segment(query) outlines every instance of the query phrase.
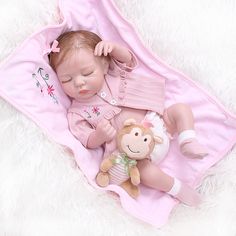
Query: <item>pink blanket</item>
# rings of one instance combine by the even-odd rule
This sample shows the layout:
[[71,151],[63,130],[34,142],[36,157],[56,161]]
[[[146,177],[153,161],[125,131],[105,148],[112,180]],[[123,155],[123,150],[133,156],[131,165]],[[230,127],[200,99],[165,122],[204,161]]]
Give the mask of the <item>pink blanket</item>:
[[[28,116],[42,128],[46,134],[56,141],[72,150],[79,167],[86,176],[90,184],[98,188],[94,181],[102,155],[102,149],[86,150],[81,144],[69,131],[66,115],[71,102],[63,92],[58,82],[55,74],[48,64],[47,52],[52,41],[65,31],[81,29],[87,29],[99,34],[104,39],[117,41],[126,45],[135,53],[140,63],[137,72],[143,75],[150,76],[160,75],[166,79],[166,106],[176,102],[184,102],[190,104],[193,110],[196,121],[196,130],[201,142],[205,143],[210,152],[209,156],[202,160],[194,160],[183,157],[179,151],[176,140],[172,140],[170,151],[165,159],[160,165],[164,171],[195,187],[199,185],[205,171],[220,160],[233,146],[236,142],[236,116],[225,110],[223,106],[205,91],[184,75],[171,68],[159,59],[154,57],[143,45],[131,25],[121,16],[111,0],[60,0],[59,5],[61,13],[61,24],[46,27],[31,36],[12,54],[0,65],[0,95],[22,112]],[[119,194],[122,205],[129,213],[153,225],[159,227],[166,222],[171,211],[178,202],[168,195],[141,185],[141,196],[136,200],[129,197],[127,193],[118,186],[110,185],[105,189],[114,191]]]

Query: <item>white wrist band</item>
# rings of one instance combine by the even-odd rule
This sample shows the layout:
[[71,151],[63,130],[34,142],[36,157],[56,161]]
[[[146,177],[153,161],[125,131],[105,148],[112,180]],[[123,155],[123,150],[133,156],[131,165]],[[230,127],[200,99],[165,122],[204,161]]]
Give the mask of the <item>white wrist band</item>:
[[174,178],[174,183],[171,189],[167,193],[173,196],[175,196],[180,192],[181,186],[182,185],[180,181],[178,179]]
[[178,142],[180,146],[185,140],[195,138],[196,136],[196,132],[193,130],[186,130],[182,132],[181,132],[178,137]]

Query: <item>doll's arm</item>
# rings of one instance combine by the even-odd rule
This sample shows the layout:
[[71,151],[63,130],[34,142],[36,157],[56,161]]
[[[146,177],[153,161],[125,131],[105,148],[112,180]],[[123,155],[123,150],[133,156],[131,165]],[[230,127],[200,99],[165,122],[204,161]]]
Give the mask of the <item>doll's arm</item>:
[[106,41],[102,41],[98,43],[95,48],[94,53],[95,56],[100,56],[102,55],[107,56],[108,54],[115,59],[122,63],[124,63],[129,66],[130,62],[131,64],[132,56],[129,50],[125,47],[119,44],[112,42]]
[[138,186],[136,185],[140,184],[140,174],[138,168],[135,166],[134,166],[130,168],[130,176],[132,184]]
[[69,127],[72,134],[80,141],[83,146],[87,147],[88,143],[89,136],[94,132],[94,130],[90,124],[81,116],[78,114],[73,112],[69,112],[67,115]]
[[109,121],[105,119],[102,119],[98,124],[95,130],[90,134],[88,139],[87,146],[89,148],[96,148],[107,142],[111,141],[115,136],[116,135],[116,131]]
[[95,129],[90,125],[88,121],[86,121],[83,117],[76,113],[70,112],[67,116],[70,130],[73,135],[86,147],[91,149],[99,147],[106,142],[110,141],[114,138],[116,134],[116,130],[113,128],[108,120],[104,119],[100,121]]

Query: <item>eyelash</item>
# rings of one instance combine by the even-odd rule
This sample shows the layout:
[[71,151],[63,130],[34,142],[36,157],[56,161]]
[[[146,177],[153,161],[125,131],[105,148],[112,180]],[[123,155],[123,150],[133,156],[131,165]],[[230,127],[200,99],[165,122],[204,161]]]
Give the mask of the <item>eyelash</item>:
[[[82,74],[83,76],[87,76],[91,75],[94,71],[92,71],[86,74]],[[73,78],[71,76],[70,79],[66,81],[62,81],[62,83],[66,83],[71,81]]]
[[92,74],[94,72],[92,71],[86,74],[83,74],[83,76],[88,76]]
[[66,81],[62,81],[62,83],[66,83],[71,81],[72,79],[72,77],[70,77],[70,79]]

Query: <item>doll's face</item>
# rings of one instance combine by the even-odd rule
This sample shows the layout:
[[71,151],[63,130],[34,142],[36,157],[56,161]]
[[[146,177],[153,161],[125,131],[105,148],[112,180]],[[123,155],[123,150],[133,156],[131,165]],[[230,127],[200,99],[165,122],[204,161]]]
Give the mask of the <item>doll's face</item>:
[[65,93],[72,98],[77,99],[86,99],[91,97],[95,95],[102,87],[104,80],[104,76],[107,72],[108,67],[106,61],[101,57],[94,56],[93,51],[89,49],[85,48],[81,48],[76,50],[61,63],[56,69],[57,74],[62,87]]

